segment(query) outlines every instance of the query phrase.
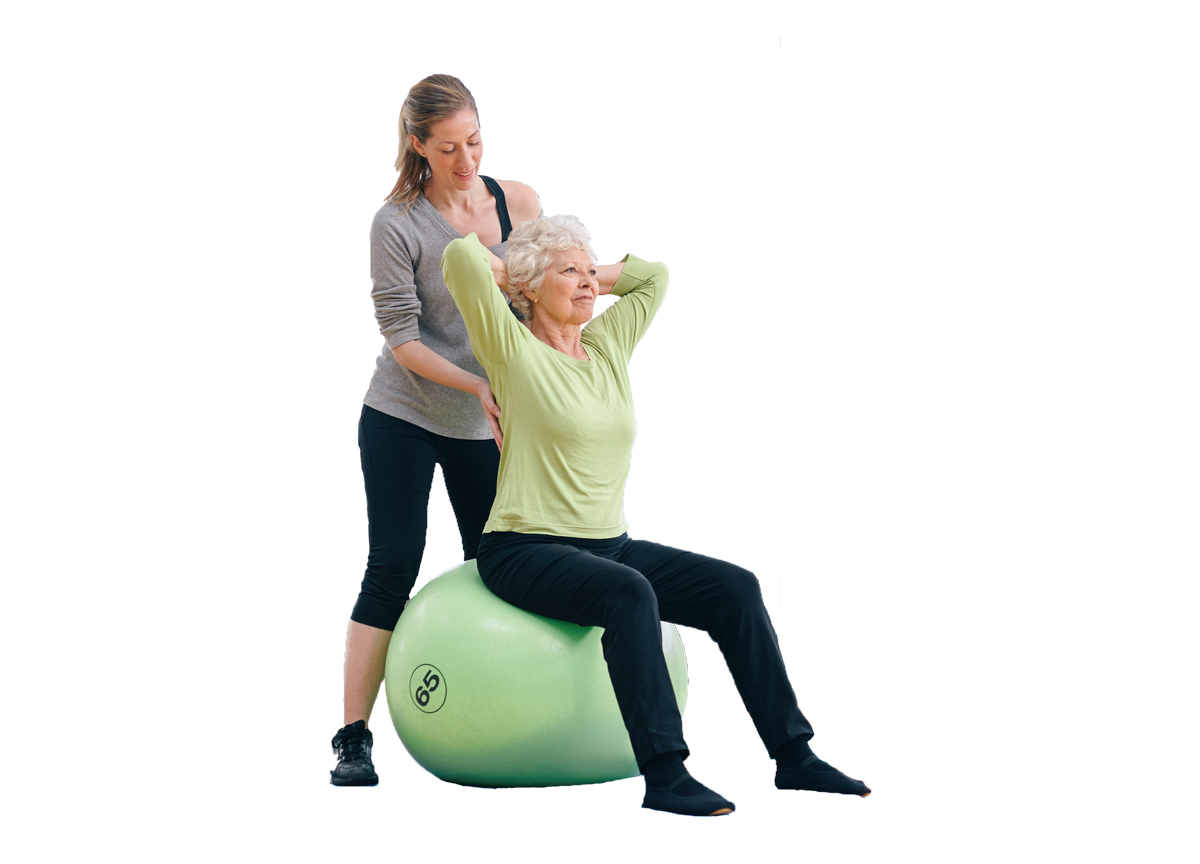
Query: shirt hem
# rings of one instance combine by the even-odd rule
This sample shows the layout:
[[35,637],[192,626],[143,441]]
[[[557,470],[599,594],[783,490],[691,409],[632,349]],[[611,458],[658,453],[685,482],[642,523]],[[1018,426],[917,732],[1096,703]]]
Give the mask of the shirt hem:
[[542,534],[567,538],[600,539],[612,539],[628,532],[628,525],[624,522],[615,527],[597,528],[578,526],[550,526],[538,523],[515,522],[508,520],[489,520],[483,530],[483,534],[502,532],[508,532],[526,534]]
[[470,434],[434,423],[427,417],[419,412],[397,404],[373,399],[370,393],[364,399],[363,404],[391,417],[411,423],[431,433],[441,437],[459,440],[476,441],[492,440],[493,436],[489,426],[486,432]]

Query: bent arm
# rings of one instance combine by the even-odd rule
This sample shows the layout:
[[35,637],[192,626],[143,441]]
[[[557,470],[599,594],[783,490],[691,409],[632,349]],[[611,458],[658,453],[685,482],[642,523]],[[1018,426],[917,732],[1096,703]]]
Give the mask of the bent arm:
[[[628,254],[620,264],[603,266],[622,269],[616,272],[610,292],[622,298],[587,326],[596,337],[609,339],[628,358],[651,324],[666,294],[668,279],[667,265],[643,260]],[[605,273],[603,278],[613,278],[613,273]],[[596,275],[601,276],[600,267]]]
[[505,364],[518,355],[532,336],[514,317],[507,304],[505,296],[498,286],[492,268],[493,255],[478,240],[473,232],[464,238],[451,241],[444,250],[441,263],[444,281],[464,320],[474,352],[486,369],[491,364]]
[[381,211],[375,218],[371,228],[370,249],[372,288],[371,294],[376,320],[387,347],[393,349],[405,342],[419,338],[418,319],[421,313],[421,302],[417,294],[415,275],[417,250],[413,250],[394,220],[390,219]]
[[377,321],[386,344],[398,364],[424,378],[454,389],[477,395],[481,385],[487,385],[486,380],[462,369],[421,343],[418,322],[422,306],[416,292],[414,257],[407,242],[393,222],[379,214],[371,228],[371,246],[372,296]]
[[488,381],[459,367],[421,343],[418,322],[422,304],[416,293],[414,255],[396,224],[381,211],[376,217],[371,230],[371,254],[372,298],[380,331],[393,358],[399,365],[428,380],[475,396],[479,399],[498,445],[502,439],[497,421],[500,412],[495,403]]
[[444,358],[417,340],[411,340],[391,349],[391,353],[398,364],[424,378],[455,389],[475,395],[481,403],[498,447],[502,447],[503,437],[498,421],[501,412],[495,401],[489,381],[464,370]]
[[623,272],[625,267],[625,261],[614,264],[596,266],[596,274],[599,284],[599,294],[603,295],[611,293]]
[[398,364],[420,376],[436,383],[478,396],[481,386],[487,386],[487,380],[462,369],[444,358],[418,340],[411,340],[391,349],[391,353]]

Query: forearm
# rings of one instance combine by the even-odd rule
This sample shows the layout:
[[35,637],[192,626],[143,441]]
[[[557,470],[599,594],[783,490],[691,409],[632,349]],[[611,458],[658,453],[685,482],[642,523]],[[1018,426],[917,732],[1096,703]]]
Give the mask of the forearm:
[[610,294],[624,269],[626,263],[622,262],[614,264],[596,266],[596,274],[599,285],[599,294]]
[[479,385],[486,384],[486,380],[462,369],[444,358],[416,339],[404,343],[392,349],[393,356],[397,363],[424,378],[454,389],[478,395]]
[[614,269],[604,275],[610,279],[615,272],[617,277],[609,288],[610,293],[621,297],[621,301],[607,309],[589,325],[595,336],[613,339],[625,358],[629,357],[653,320],[666,292],[668,280],[668,269],[661,263],[648,262],[628,254],[621,265],[609,265]]

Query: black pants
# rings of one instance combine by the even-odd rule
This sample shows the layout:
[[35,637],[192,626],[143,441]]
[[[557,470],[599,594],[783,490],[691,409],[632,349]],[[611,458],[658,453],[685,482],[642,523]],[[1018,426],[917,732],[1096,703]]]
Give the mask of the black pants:
[[660,620],[704,630],[718,643],[751,718],[770,755],[794,737],[811,737],[813,730],[798,708],[756,577],[744,569],[719,560],[622,535],[605,541],[516,533],[488,533],[479,544],[477,559],[481,578],[498,597],[530,612],[578,624],[605,628],[601,643],[614,689],[639,767],[658,754],[688,750],[661,646]]
[[358,434],[367,501],[370,547],[366,571],[351,620],[385,630],[393,630],[418,576],[425,544],[428,502],[435,464],[440,464],[461,537],[464,559],[473,559],[495,495],[499,453],[494,440],[453,440],[363,405]]

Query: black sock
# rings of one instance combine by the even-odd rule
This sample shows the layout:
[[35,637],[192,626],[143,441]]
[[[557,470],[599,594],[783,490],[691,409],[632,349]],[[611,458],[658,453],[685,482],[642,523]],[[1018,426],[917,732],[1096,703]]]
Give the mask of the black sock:
[[807,739],[796,738],[787,743],[774,753],[777,764],[776,787],[782,789],[793,789],[857,795],[864,796],[870,794],[870,788],[860,781],[849,777],[819,758],[812,752]]
[[[644,777],[648,788],[664,789],[680,776],[688,774],[679,751],[674,751],[655,756],[640,769]],[[708,791],[702,784],[690,777],[675,788],[675,794],[685,798]]]
[[778,749],[774,755],[778,767],[799,767],[805,759],[813,755],[807,738],[794,738]]

